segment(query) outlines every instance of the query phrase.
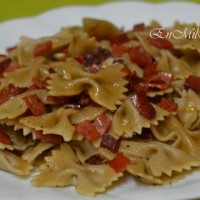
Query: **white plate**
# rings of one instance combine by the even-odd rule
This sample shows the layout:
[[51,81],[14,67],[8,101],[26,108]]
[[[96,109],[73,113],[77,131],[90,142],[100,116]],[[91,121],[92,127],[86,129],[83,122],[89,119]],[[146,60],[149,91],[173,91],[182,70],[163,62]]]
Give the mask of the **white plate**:
[[[56,33],[61,27],[73,25],[80,25],[82,17],[92,17],[108,19],[119,26],[122,26],[126,28],[131,28],[134,23],[144,22],[147,24],[153,19],[157,20],[164,26],[172,25],[175,20],[191,23],[194,22],[199,24],[200,14],[200,5],[183,2],[175,2],[156,4],[151,4],[140,2],[117,2],[98,6],[76,6],[64,7],[47,12],[41,15],[30,18],[26,18],[9,21],[0,24],[0,52],[4,53],[5,47],[12,46],[18,42],[18,38],[22,35],[33,37],[36,37],[48,35]],[[196,198],[200,197],[200,172],[196,172],[186,178],[178,183],[166,186],[146,186],[135,181],[134,178],[129,178],[124,182],[108,191],[105,195],[97,195],[96,200],[123,200],[127,199],[152,200],[182,200]],[[45,199],[52,200],[67,200],[71,199],[76,200],[86,200],[92,198],[85,198],[77,194],[74,188],[72,187],[57,189],[59,188],[36,188],[31,186],[29,180],[21,179],[10,174],[0,171],[0,199],[5,200],[41,200]]]

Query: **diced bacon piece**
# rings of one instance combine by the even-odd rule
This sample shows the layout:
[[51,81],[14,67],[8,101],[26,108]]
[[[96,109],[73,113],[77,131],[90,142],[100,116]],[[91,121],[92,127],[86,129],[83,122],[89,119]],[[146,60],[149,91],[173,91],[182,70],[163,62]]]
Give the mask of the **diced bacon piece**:
[[46,111],[47,113],[46,108],[44,104],[40,99],[38,96],[39,95],[34,94],[34,95],[27,96],[23,98],[24,102],[25,102],[29,109],[32,113],[35,116],[39,116],[46,113]]
[[119,35],[111,39],[111,43],[114,44],[121,44],[129,41],[129,37],[128,39],[127,34],[123,34]]
[[18,64],[11,64],[7,66],[3,71],[3,73],[13,72],[20,68],[20,65]]
[[122,45],[121,45],[117,44],[119,45],[115,44],[112,46],[112,48],[111,52],[113,57],[117,58],[122,56],[124,53],[128,53],[130,49],[129,47]]
[[46,83],[47,79],[43,80],[41,80],[36,77],[35,76],[32,80],[34,86],[38,89],[45,89],[47,86],[47,81]]
[[50,53],[50,52],[52,49],[52,41],[48,40],[50,41],[45,41],[45,42],[36,46],[33,52],[34,57],[40,56],[44,56],[49,53]]
[[113,136],[106,134],[105,133],[102,137],[100,144],[100,146],[105,148],[114,153],[117,153],[120,146],[120,140],[113,137]]
[[171,83],[173,79],[173,77],[171,73],[164,72],[158,71],[160,72],[156,72],[152,74],[152,75],[147,78],[147,84],[149,88],[152,88],[157,89],[164,90],[169,88]]
[[60,144],[64,141],[62,137],[62,136],[54,134],[43,134],[43,131],[39,130],[40,131],[35,131],[36,139],[42,140],[48,142],[56,144]]
[[131,99],[133,103],[136,107],[137,108],[141,115],[150,120],[153,120],[151,119],[155,118],[156,112],[154,108],[151,104],[148,98],[145,93],[141,92],[138,92],[134,94],[131,97]]
[[158,48],[163,49],[168,49],[173,47],[173,45],[170,41],[165,38],[153,38],[149,36],[148,38],[147,36],[147,40],[149,43],[150,44]]
[[102,164],[105,160],[100,154],[96,154],[89,157],[89,158],[85,160],[85,163],[91,165],[97,165]]
[[143,23],[138,23],[140,24],[135,24],[133,28],[133,31],[136,32],[144,31],[145,29],[145,24]]
[[7,87],[9,88],[6,88],[0,91],[0,105],[8,100],[14,96],[15,96],[21,93],[26,89],[22,88],[16,87],[15,86],[11,84]]
[[135,63],[141,67],[144,68],[146,68],[144,67],[153,63],[153,60],[150,54],[149,54],[143,50],[141,50],[140,46],[136,46],[138,47],[131,48],[129,52],[131,62]]
[[185,83],[185,87],[187,88],[190,88],[196,91],[196,92],[200,92],[200,77],[199,76],[191,75],[186,79]]
[[177,111],[178,107],[178,105],[174,103],[174,102],[169,99],[166,98],[162,98],[160,102],[159,101],[158,106],[165,110],[169,111],[167,112],[172,112]]

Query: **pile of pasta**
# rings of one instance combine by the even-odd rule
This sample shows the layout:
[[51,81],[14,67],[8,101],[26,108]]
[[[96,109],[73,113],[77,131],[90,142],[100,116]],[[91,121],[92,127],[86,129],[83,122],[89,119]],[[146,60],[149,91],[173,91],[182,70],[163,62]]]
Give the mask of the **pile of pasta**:
[[167,31],[181,30],[179,31],[198,29],[196,24],[182,24],[178,22],[162,31],[161,37],[151,37],[150,33],[155,28],[161,27],[155,20],[148,26],[142,23],[134,25],[131,30],[124,30],[105,20],[89,18],[83,18],[83,26],[78,26],[63,28],[55,35],[34,39],[23,36],[16,46],[8,48],[6,54],[0,55],[0,168],[19,176],[31,176],[33,169],[36,174],[32,178],[32,184],[36,186],[61,187],[73,185],[80,195],[93,196],[101,192],[105,192],[108,187],[128,174],[134,178],[146,184],[161,185],[178,181],[191,172],[199,168],[200,162],[200,38],[183,37],[178,39],[172,37],[167,38]]

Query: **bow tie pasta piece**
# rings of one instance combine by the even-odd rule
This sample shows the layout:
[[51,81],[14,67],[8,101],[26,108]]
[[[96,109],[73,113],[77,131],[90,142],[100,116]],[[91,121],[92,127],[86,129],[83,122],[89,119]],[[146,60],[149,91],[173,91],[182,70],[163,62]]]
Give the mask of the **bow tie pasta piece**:
[[112,182],[117,180],[123,173],[116,173],[108,164],[98,165],[92,165],[80,164],[75,154],[72,149],[68,144],[64,143],[56,150],[52,150],[52,156],[45,157],[46,163],[40,167],[40,174],[35,176],[32,180],[32,184],[38,186],[56,186],[61,187],[69,185],[75,185],[77,191],[81,194],[87,196],[93,196],[97,193],[105,191],[106,187],[112,184]]
[[173,55],[170,51],[166,50],[161,50],[161,55],[159,59],[158,58],[158,63],[157,68],[158,70],[172,73],[175,77],[176,78],[182,78],[180,79],[186,78],[190,75],[193,74],[194,70],[193,69],[187,62],[182,59],[180,59]]
[[29,175],[31,170],[34,168],[29,164],[29,163],[13,153],[10,152],[5,150],[0,150],[0,169],[2,169],[8,171],[17,175],[24,176]]
[[[22,36],[20,39],[20,41],[17,46],[17,51],[16,55],[15,55],[18,60],[18,61],[21,66],[28,65],[30,62],[31,61],[35,59],[34,52],[34,51],[37,47],[38,46],[46,43],[46,42],[50,44],[49,46],[50,48],[49,49],[50,53],[56,52],[56,51],[65,47],[71,43],[72,43],[76,36],[77,35],[85,34],[85,31],[80,27],[70,27],[68,28],[64,28],[56,34],[52,36],[48,37],[45,37],[37,39],[33,39],[28,37]],[[41,57],[42,55],[38,56]]]
[[17,131],[18,130],[22,130],[24,136],[28,135],[28,134],[32,133],[32,129],[26,126],[25,126],[19,122],[19,118],[9,119],[5,118],[7,119],[2,119],[0,123],[0,124],[4,125],[4,124],[8,126],[13,126],[13,130]]
[[188,91],[184,90],[181,94],[181,97],[179,98],[174,98],[175,102],[179,105],[178,110],[178,115],[177,115],[180,121],[184,126],[186,128],[190,130],[194,130],[199,124],[198,117],[199,119],[200,113],[200,98],[193,90],[189,89]]
[[171,115],[170,116],[165,118],[165,121],[159,123],[159,126],[152,126],[151,128],[152,132],[156,138],[157,139],[161,141],[169,142],[175,147],[194,156],[200,157],[200,134],[197,134],[198,132],[196,134],[188,130],[181,124],[175,116]]
[[169,88],[164,90],[158,91],[149,91],[147,94],[148,97],[151,97],[162,96],[166,94],[169,94],[173,92],[173,89],[171,88]]
[[40,142],[34,146],[29,147],[26,151],[24,151],[22,155],[22,159],[27,161],[32,164],[34,163],[36,158],[44,152],[49,149],[53,147],[54,145],[55,147],[55,144],[47,142]]
[[47,90],[30,90],[16,96],[15,96],[7,101],[0,105],[0,119],[4,119],[8,118],[9,119],[13,119],[25,113],[28,108],[26,104],[23,99],[25,97],[30,95],[37,94],[39,98],[40,98],[43,103],[47,103],[46,96],[47,98],[48,94]]
[[146,173],[150,175],[155,177],[159,177],[163,174],[167,175],[168,176],[172,176],[173,172],[180,173],[184,170],[191,170],[193,166],[194,167],[199,167],[200,165],[200,158],[198,158],[187,153],[175,147],[159,142],[147,142],[149,143],[142,142],[126,141],[122,141],[120,148],[121,153],[122,152],[131,159],[131,157],[136,158],[140,158],[145,160],[144,164],[145,162]]
[[[116,110],[116,105],[121,103],[121,100],[125,98],[124,92],[128,89],[125,88],[126,82],[124,78],[124,74],[122,71],[123,65],[119,64],[114,65],[100,70],[100,71],[95,74],[88,73],[84,71],[79,63],[73,59],[68,59],[65,64],[64,63],[62,67],[59,63],[58,70],[61,66],[60,72],[62,70],[63,76],[55,74],[51,75],[51,80],[48,81],[48,87],[50,95],[55,96],[71,96],[79,94],[86,90],[93,101],[106,108],[110,110]],[[110,76],[112,73],[112,79]]]
[[135,177],[136,179],[145,184],[156,185],[160,185],[171,184],[177,182],[185,177],[186,175],[191,174],[191,171],[185,170],[180,173],[178,172],[173,172],[171,176],[165,175],[167,174],[162,174],[161,176],[157,177],[149,174],[148,172],[149,170],[147,162],[149,162],[144,159],[138,158],[131,158],[131,166],[130,164],[127,168],[127,171]]
[[163,121],[165,117],[169,115],[169,111],[168,113],[167,111],[162,109],[155,105],[153,105],[156,111],[156,115],[154,119],[153,120],[149,120],[140,114],[138,110],[135,106],[131,101],[130,99],[127,99],[117,110],[114,115],[113,122],[114,129],[115,133],[119,136],[130,137],[135,134],[141,134],[142,128],[149,128],[151,124],[158,125],[159,122],[157,121]]
[[19,68],[11,73],[4,73],[4,77],[0,79],[0,88],[2,89],[8,87],[9,84],[12,84],[16,86],[17,87],[23,87],[21,88],[29,87],[33,84],[32,79],[38,77],[36,78],[45,79],[48,75],[47,70],[42,68],[44,61],[44,59],[40,57],[41,58],[37,58],[31,61],[25,66]]
[[61,108],[50,113],[44,114],[40,116],[35,117],[35,116],[24,117],[20,119],[20,123],[32,129],[37,130],[42,130],[44,135],[45,134],[54,134],[61,135],[65,141],[71,141],[75,132],[75,128],[72,122],[75,123],[75,124],[85,120],[92,120],[94,119],[105,110],[101,108],[91,107],[90,106],[84,108],[80,110],[68,109]]
[[71,123],[69,119],[69,116],[77,111],[74,110],[72,109],[65,110],[67,109],[61,108],[59,109],[54,111],[50,113],[45,114],[36,117],[34,116],[25,117],[20,119],[20,123],[21,123],[26,126],[36,130],[42,130],[43,132],[43,134],[52,134],[61,135],[65,141],[70,141],[72,138],[74,131],[75,133],[75,128]]
[[[167,30],[173,32],[174,30],[175,37],[170,37],[169,39],[173,44],[174,48],[181,51],[188,51],[192,52],[193,51],[197,51],[199,54],[200,52],[200,47],[199,49],[200,43],[200,39],[197,34],[198,33],[197,30],[199,30],[199,26],[193,23],[194,24],[182,24],[178,22],[176,22],[173,27],[171,27]],[[187,34],[188,36],[189,37],[185,37],[182,35]],[[179,31],[177,35],[177,30]],[[176,30],[176,34],[175,32]],[[196,30],[196,34],[195,32]],[[192,30],[194,31],[191,31]]]
[[[5,73],[5,77],[3,81],[3,83],[6,82],[7,85],[12,84],[13,84],[18,87],[28,87],[32,85],[33,84],[32,79],[36,77],[39,78],[43,79],[46,77],[41,77],[42,75],[40,72],[41,65],[43,64],[44,60],[43,58],[38,58],[33,60],[29,63],[30,64],[25,67],[20,68],[15,71],[11,73]],[[4,86],[6,84],[1,84],[3,85],[2,86]]]

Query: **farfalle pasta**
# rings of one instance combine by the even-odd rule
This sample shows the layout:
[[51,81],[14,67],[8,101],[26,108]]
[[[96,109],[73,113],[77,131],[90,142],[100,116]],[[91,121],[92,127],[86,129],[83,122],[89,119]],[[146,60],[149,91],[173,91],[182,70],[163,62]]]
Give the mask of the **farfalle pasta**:
[[51,36],[34,39],[22,35],[16,46],[7,49],[7,54],[0,54],[0,169],[14,174],[18,176],[32,177],[31,185],[41,187],[66,187],[72,184],[81,195],[90,196],[105,192],[122,180],[123,175],[128,174],[144,184],[161,185],[168,184],[179,181],[200,167],[200,80],[199,71],[200,65],[199,52],[199,38],[191,38],[189,31],[184,34],[185,38],[176,38],[173,32],[199,28],[194,24],[182,24],[178,22],[171,26],[164,29],[155,21],[148,26],[142,23],[134,25],[132,29],[128,30],[116,26],[110,22],[101,19],[83,18],[83,26],[78,26],[63,28],[57,33]]

